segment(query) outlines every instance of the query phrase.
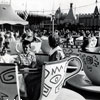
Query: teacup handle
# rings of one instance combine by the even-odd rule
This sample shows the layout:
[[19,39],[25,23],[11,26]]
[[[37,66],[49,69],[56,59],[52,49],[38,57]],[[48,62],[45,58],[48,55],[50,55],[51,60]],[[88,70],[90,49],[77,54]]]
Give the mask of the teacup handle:
[[[16,43],[16,45],[15,49],[17,53],[22,53],[20,52],[22,51],[18,50],[18,46],[22,47],[21,46],[22,44],[20,43]],[[23,47],[22,50],[23,52]],[[21,45],[20,45],[20,44],[21,44]]]
[[17,53],[21,52],[18,50],[18,45],[20,44],[16,43],[16,48],[15,49]]
[[64,86],[66,83],[66,81],[79,73],[83,66],[82,59],[81,61],[80,57],[76,56],[70,56],[72,57],[68,58],[66,66],[67,66],[67,70],[68,69],[68,65],[70,61],[75,60],[77,61],[75,62],[79,62],[76,64],[78,64],[75,71],[74,71],[70,73],[67,73],[66,71],[64,82]]

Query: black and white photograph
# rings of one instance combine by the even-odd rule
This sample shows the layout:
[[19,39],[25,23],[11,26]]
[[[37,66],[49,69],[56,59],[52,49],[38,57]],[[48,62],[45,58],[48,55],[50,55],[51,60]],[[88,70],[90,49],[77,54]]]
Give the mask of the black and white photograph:
[[0,100],[100,100],[100,0],[0,0]]

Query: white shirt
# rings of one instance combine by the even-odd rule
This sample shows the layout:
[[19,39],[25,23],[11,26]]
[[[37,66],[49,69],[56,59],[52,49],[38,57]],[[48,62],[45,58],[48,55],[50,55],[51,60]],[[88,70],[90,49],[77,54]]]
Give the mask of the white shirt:
[[0,57],[0,63],[13,63],[14,62],[14,58],[10,55],[6,53],[5,55],[1,56]]

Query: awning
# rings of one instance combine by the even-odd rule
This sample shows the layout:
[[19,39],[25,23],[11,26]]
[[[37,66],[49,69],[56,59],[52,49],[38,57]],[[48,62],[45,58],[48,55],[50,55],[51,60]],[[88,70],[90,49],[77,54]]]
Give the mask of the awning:
[[5,4],[0,4],[0,24],[9,24],[13,25],[17,24],[26,25],[28,24],[28,22],[24,20],[16,14],[14,10],[12,9],[11,5]]

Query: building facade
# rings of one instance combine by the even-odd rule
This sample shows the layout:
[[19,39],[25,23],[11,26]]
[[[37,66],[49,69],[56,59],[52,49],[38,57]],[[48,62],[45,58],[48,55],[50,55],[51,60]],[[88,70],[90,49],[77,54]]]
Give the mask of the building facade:
[[79,29],[87,30],[91,30],[96,31],[94,30],[99,30],[100,26],[100,14],[97,6],[96,6],[93,13],[89,14],[81,14],[77,15],[79,27]]

